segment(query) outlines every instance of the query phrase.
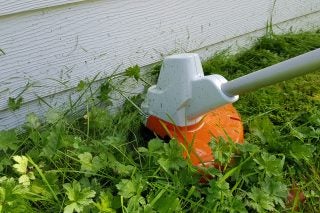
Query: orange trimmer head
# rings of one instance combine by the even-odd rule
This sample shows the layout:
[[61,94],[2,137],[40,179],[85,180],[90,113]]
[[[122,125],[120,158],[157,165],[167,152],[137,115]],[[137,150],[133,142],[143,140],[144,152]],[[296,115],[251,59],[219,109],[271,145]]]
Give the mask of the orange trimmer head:
[[185,148],[185,157],[189,157],[193,165],[198,166],[209,166],[214,165],[214,158],[209,144],[213,138],[217,139],[222,138],[226,140],[231,140],[235,143],[243,143],[243,126],[239,115],[235,108],[230,104],[226,105],[211,111],[204,116],[201,121],[193,125],[187,126],[177,126],[161,119],[155,116],[150,116],[147,120],[146,127],[162,138],[168,137],[177,139]]

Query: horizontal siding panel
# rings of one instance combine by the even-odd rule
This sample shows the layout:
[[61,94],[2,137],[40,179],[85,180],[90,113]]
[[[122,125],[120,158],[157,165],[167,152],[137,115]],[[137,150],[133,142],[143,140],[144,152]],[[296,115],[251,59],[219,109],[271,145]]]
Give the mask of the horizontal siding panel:
[[9,15],[13,14],[32,10],[45,8],[67,4],[72,3],[85,1],[87,0],[0,0],[0,16]]
[[[69,90],[75,86],[81,80],[99,75],[100,79],[110,74],[120,66],[120,70],[136,64],[145,66],[161,60],[163,56],[177,52],[192,51],[200,49],[205,49],[216,44],[256,32],[261,32],[271,15],[273,2],[269,0],[253,1],[245,0],[228,0],[222,1],[214,0],[147,0],[103,0],[99,1],[89,1],[85,4],[71,4],[66,7],[57,7],[47,10],[38,10],[28,13],[21,13],[14,16],[0,16],[0,48],[7,54],[0,56],[0,121],[2,115],[6,114],[6,119],[10,118],[10,113],[7,109],[7,103],[8,97],[15,97],[25,89],[26,85],[32,85],[22,95],[26,104],[24,111],[33,110],[35,101],[39,97],[46,97]],[[272,14],[274,23],[284,23],[288,20],[294,20],[297,16],[302,24],[304,19],[306,24],[311,23],[320,24],[319,13],[311,16],[313,20],[303,17],[308,14],[315,14],[320,10],[320,0],[278,0]]]
[[[15,16],[2,18],[0,24],[1,39],[0,40],[0,47],[7,54],[0,57],[0,91],[4,91],[4,97],[16,97],[29,84],[34,85],[23,93],[23,97],[26,102],[67,90],[75,86],[81,79],[92,78],[97,75],[101,78],[111,73],[121,65],[121,69],[136,64],[143,66],[159,61],[165,55],[178,51],[192,51],[237,36],[265,27],[268,18],[271,10],[270,0],[263,0],[256,3],[240,0],[217,1],[207,0],[161,0],[109,0],[107,1],[95,1],[84,4],[73,5],[51,9],[46,12],[36,11]],[[0,111],[7,108],[7,99],[0,99]]]
[[[0,112],[0,130],[5,129],[9,129],[21,125],[25,122],[25,118],[27,114],[33,112],[37,112],[38,115],[42,116],[46,114],[47,110],[51,110],[47,105],[40,101],[31,101],[31,102],[24,104],[21,109],[14,112],[7,110]],[[262,29],[254,32],[239,36],[207,47],[200,49],[196,51],[203,59],[212,56],[213,53],[217,51],[232,47],[230,50],[235,51],[239,48],[244,47],[248,47],[255,38],[260,37],[266,32]],[[308,30],[318,28],[320,27],[320,22],[318,21],[320,16],[320,12],[306,16],[302,18],[302,17],[278,24],[274,28],[275,33],[281,33],[285,32],[289,30]],[[78,99],[78,95],[72,90],[70,91],[58,94],[44,98],[45,102],[57,109],[62,107],[62,109],[68,108],[70,104],[69,99],[75,100]],[[138,83],[135,88],[133,84],[130,92],[134,91],[138,92],[142,89]],[[119,107],[124,99],[120,99],[116,103]]]

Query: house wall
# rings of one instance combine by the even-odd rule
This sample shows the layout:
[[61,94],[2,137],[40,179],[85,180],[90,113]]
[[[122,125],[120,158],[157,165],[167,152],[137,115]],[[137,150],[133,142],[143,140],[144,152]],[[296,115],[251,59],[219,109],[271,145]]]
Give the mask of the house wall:
[[[25,115],[31,112],[42,114],[49,108],[43,101],[52,106],[61,106],[71,97],[77,97],[73,90],[80,80],[93,78],[97,76],[100,80],[116,70],[120,71],[130,66],[137,64],[142,67],[152,64],[161,60],[164,56],[179,52],[198,52],[204,59],[218,50],[230,46],[236,47],[249,45],[253,38],[263,35],[266,26],[271,16],[275,31],[282,32],[293,30],[318,28],[320,24],[320,0],[261,0],[257,1],[243,0],[92,0],[27,0],[23,1],[11,0],[0,0],[0,48],[5,54],[0,53],[0,129],[11,128],[22,124],[25,119]],[[23,90],[23,104],[21,108],[13,112],[8,109],[8,98],[18,96]]]

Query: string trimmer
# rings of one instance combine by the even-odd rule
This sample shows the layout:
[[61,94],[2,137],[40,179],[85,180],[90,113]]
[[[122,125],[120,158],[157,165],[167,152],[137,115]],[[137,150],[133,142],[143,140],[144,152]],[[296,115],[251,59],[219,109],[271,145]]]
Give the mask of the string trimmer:
[[239,95],[282,81],[287,80],[320,69],[320,49],[315,50],[288,60],[249,74],[233,80],[227,81],[223,76],[214,74],[212,75],[204,76],[200,59],[197,54],[182,54],[169,56],[164,59],[160,72],[157,84],[149,87],[146,98],[142,105],[143,111],[148,115],[146,121],[146,127],[162,138],[168,137],[175,138],[189,150],[190,158],[194,165],[211,165],[214,161],[214,157],[211,152],[209,144],[212,138],[230,140],[230,139],[235,143],[243,143],[243,127],[240,116],[232,104],[239,99]]

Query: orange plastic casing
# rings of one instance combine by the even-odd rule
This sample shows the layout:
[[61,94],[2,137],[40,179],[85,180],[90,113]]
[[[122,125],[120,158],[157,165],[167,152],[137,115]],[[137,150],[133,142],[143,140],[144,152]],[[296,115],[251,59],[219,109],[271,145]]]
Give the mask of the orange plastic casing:
[[180,143],[184,145],[187,151],[184,153],[185,157],[189,156],[193,165],[207,165],[214,164],[214,158],[209,144],[213,137],[217,139],[221,137],[226,140],[232,139],[231,140],[236,143],[243,143],[244,139],[243,127],[240,116],[234,107],[230,104],[224,106],[211,111],[204,115],[203,119],[198,123],[194,125],[180,127],[156,117],[157,116],[149,116],[147,120],[146,127],[162,138],[169,136],[171,138],[176,138]]

